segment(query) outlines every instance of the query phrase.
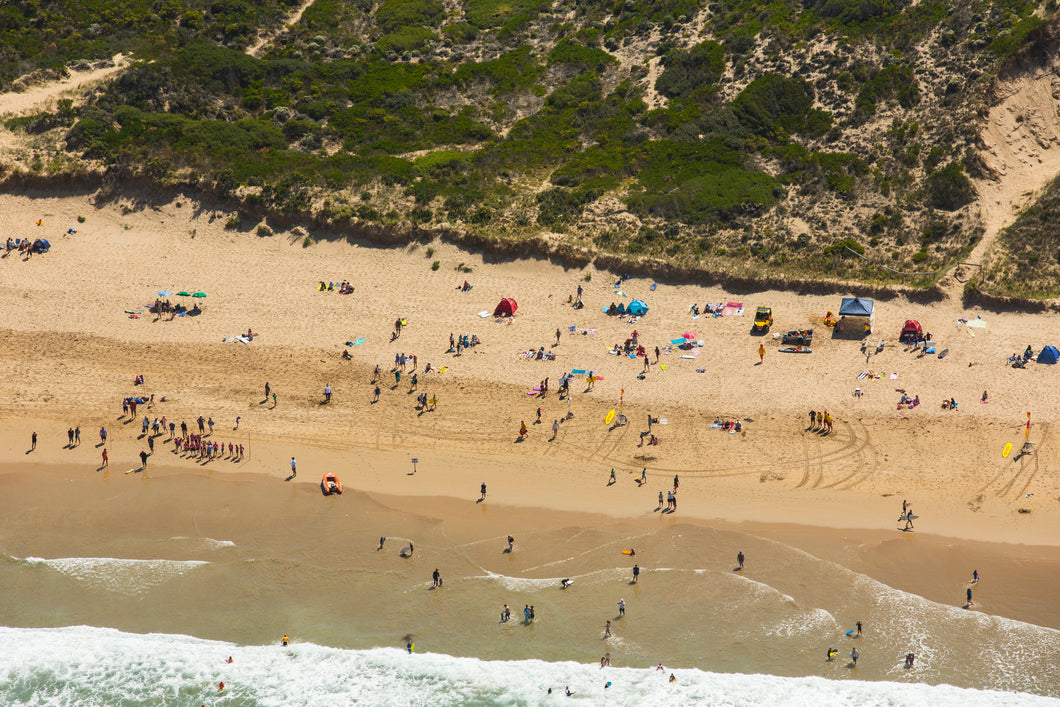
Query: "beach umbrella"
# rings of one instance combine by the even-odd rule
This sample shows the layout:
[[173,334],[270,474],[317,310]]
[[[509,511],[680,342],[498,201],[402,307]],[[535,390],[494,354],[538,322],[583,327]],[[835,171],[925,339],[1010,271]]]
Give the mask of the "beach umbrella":
[[169,291],[164,290],[157,292],[158,296],[166,297],[167,296],[171,296],[173,293]]
[[186,291],[181,291],[176,293],[179,296],[190,296],[190,293]]
[[204,298],[207,296],[206,293],[202,292],[196,292],[191,295],[191,296],[197,298]]
[[696,333],[692,332],[684,332],[683,337],[687,340],[696,340],[697,336]]

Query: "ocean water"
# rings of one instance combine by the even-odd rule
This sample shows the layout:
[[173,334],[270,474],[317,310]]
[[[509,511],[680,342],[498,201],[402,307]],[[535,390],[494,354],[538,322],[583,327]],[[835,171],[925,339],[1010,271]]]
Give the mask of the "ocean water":
[[[939,567],[954,595],[952,604],[931,601],[779,541],[742,532],[678,522],[539,522],[508,513],[450,525],[431,517],[399,513],[352,492],[324,506],[315,495],[255,494],[256,485],[240,486],[240,498],[257,509],[233,522],[224,517],[230,498],[214,492],[205,478],[193,509],[165,515],[172,502],[161,484],[142,484],[113,502],[106,487],[87,505],[98,519],[67,524],[63,498],[46,507],[7,500],[16,511],[0,515],[0,631],[0,705],[435,705],[550,704],[568,684],[583,704],[896,704],[1060,704],[1060,630],[990,614],[997,591],[988,578],[976,585],[976,610],[960,607],[968,576]],[[630,559],[619,551],[635,544],[642,574],[633,584]],[[745,571],[733,571],[737,547],[748,555]],[[439,516],[467,512],[438,500]],[[413,558],[398,556],[408,538],[416,538]],[[917,656],[915,669],[905,670],[902,658],[912,650]],[[536,606],[535,622],[521,620],[524,605]],[[865,625],[863,638],[846,636],[857,620]],[[445,579],[444,589],[430,586],[435,567]],[[506,531],[518,537],[515,553],[507,552]],[[276,645],[285,632],[295,641],[286,651]],[[855,644],[862,655],[855,668],[847,657]],[[512,606],[512,621],[499,621],[502,605]],[[411,657],[402,649],[409,638],[419,647]],[[608,652],[614,666],[601,671],[599,660]],[[839,650],[838,660],[824,660],[829,647]],[[576,581],[568,590],[559,586],[566,576]],[[611,620],[613,637],[602,631]]]
[[568,703],[612,705],[930,705],[937,707],[1058,705],[1060,700],[1033,695],[929,685],[713,673],[694,669],[608,668],[567,661],[489,661],[389,648],[349,650],[298,642],[289,646],[244,646],[171,634],[132,634],[104,628],[72,626],[47,629],[0,628],[0,702],[6,705],[103,707],[207,704],[251,706],[422,705],[512,705],[567,704],[566,686],[574,693]]

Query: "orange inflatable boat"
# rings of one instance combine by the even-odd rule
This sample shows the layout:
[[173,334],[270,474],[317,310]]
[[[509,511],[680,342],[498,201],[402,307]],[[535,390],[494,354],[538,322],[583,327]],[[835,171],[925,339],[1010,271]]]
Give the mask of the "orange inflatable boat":
[[329,495],[333,493],[342,494],[342,483],[334,473],[328,473],[323,476],[321,483],[321,487],[324,495]]

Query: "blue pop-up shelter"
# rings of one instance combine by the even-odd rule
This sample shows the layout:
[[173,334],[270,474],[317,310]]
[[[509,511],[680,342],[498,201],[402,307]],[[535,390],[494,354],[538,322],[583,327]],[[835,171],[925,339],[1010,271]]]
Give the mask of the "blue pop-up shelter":
[[640,316],[647,313],[648,309],[649,309],[646,303],[641,300],[637,299],[631,302],[627,308],[627,312],[633,315]]
[[1060,353],[1055,346],[1049,345],[1043,348],[1036,359],[1038,363],[1049,364],[1057,364],[1060,359]]
[[874,325],[874,300],[866,298],[843,298],[839,312],[840,317],[845,317],[862,319],[867,320],[869,328],[866,333],[870,333]]

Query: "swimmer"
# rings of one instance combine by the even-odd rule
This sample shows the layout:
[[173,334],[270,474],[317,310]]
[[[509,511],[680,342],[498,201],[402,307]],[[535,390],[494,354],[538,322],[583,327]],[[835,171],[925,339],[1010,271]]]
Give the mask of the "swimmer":
[[913,668],[915,659],[915,654],[911,652],[906,655],[905,661],[905,666],[907,670]]
[[230,655],[226,660],[225,662],[230,664],[234,662],[232,657]]
[[657,671],[664,671],[664,667],[662,663],[659,663],[657,666]]
[[219,683],[218,692],[220,692],[224,690],[225,688],[225,684],[223,681]]
[[288,646],[289,642],[288,634],[284,634],[281,640],[282,647],[283,646]]
[[669,677],[669,682],[672,683],[676,682],[676,678],[674,674],[672,672]]
[[574,695],[575,693],[570,690],[569,686],[565,686],[565,695],[569,697]]

